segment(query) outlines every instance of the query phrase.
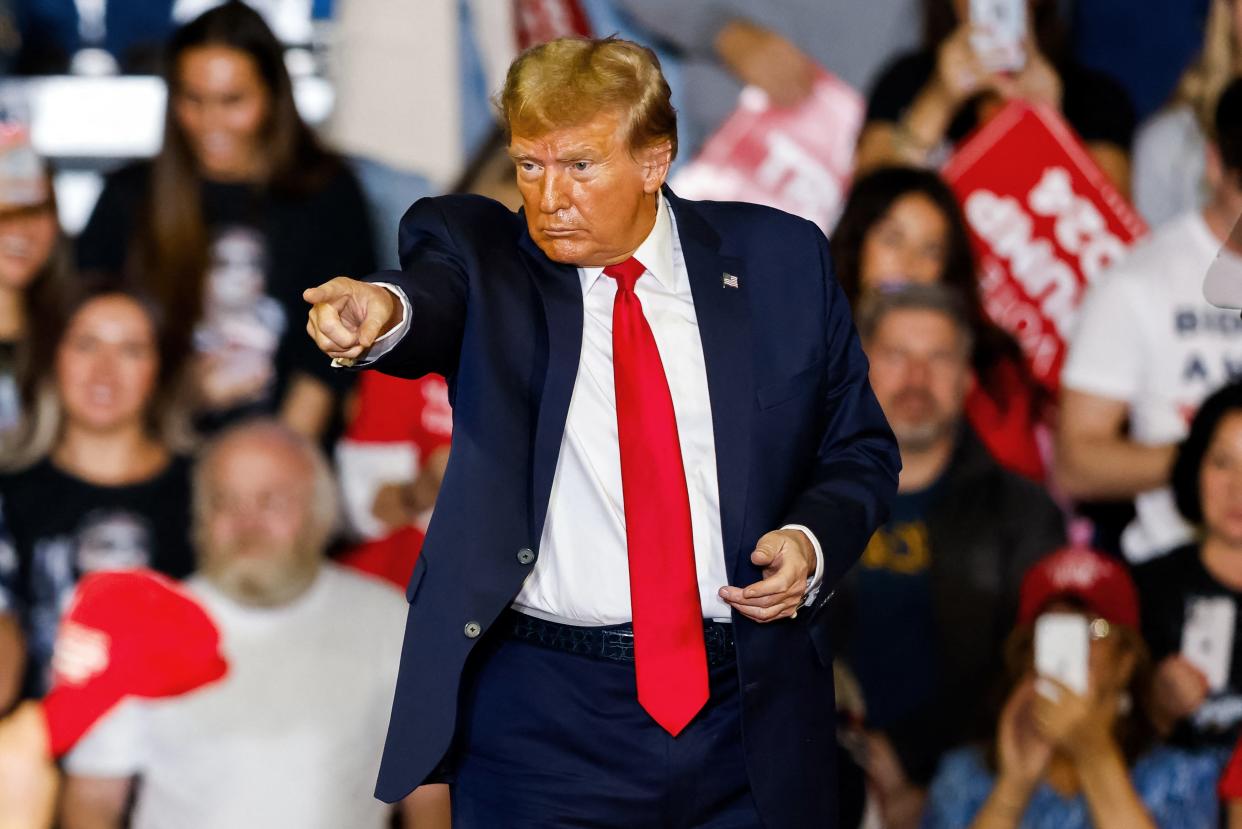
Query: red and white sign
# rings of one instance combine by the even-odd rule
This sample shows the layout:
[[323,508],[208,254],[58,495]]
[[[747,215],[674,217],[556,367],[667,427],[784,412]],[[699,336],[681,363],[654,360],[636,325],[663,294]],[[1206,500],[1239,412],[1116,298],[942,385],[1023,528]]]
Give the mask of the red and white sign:
[[995,322],[1015,336],[1025,352],[1036,378],[1055,393],[1067,345],[1085,289],[1147,231],[1144,222],[1112,185],[1059,114],[1049,109],[1013,101],[964,142],[942,172],[960,199],[979,259],[980,288],[985,308]]
[[671,185],[678,195],[693,199],[744,201],[772,206],[816,222],[827,233],[838,219],[851,176],[854,148],[864,115],[864,101],[854,89],[827,72],[821,71],[807,100],[793,108],[773,107],[765,93],[754,86],[743,89],[737,109],[728,117],[695,158],[672,178]]
[[514,0],[514,17],[518,46],[522,50],[563,37],[591,37],[591,27],[586,16],[577,0]]

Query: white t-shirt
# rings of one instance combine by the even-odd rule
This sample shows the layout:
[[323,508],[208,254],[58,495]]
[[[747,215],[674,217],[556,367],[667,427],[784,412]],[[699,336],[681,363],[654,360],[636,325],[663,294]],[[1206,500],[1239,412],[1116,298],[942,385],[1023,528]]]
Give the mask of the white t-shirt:
[[1149,224],[1154,228],[1182,216],[1185,212],[1199,209],[1206,203],[1209,193],[1205,179],[1206,159],[1206,139],[1193,111],[1188,105],[1183,104],[1163,109],[1143,124],[1135,133],[1132,158],[1132,187],[1135,206]]
[[[1242,377],[1242,320],[1238,311],[1217,309],[1202,297],[1203,278],[1223,245],[1209,229],[1200,211],[1193,211],[1171,221],[1134,249],[1088,291],[1061,378],[1064,387],[1129,404],[1130,437],[1142,445],[1163,445],[1183,439],[1202,399],[1232,379]],[[1168,487],[1139,494],[1135,500],[1137,519],[1123,532],[1122,547],[1129,560],[1138,562],[1166,552],[1190,539],[1192,530],[1179,515]],[[1221,253],[1224,265],[1237,268],[1242,281],[1242,259],[1226,251]]]
[[158,701],[127,701],[100,722],[65,760],[70,775],[92,777],[140,777],[133,829],[343,829],[380,829],[389,825],[390,808],[372,797],[394,692],[407,605],[400,592],[384,583],[327,563],[311,588],[291,605],[271,610],[241,607],[196,576],[188,584],[217,622],[231,670],[224,680],[184,697]]

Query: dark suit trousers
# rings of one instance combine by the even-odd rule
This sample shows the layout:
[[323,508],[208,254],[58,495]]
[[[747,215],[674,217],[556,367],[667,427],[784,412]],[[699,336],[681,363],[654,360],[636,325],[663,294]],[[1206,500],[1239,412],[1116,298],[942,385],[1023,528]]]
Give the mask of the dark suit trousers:
[[734,661],[710,670],[710,702],[676,739],[670,736],[637,704],[633,663],[611,662],[499,637],[480,644],[469,665],[463,690],[452,795],[453,829],[758,829],[762,826],[751,795],[743,757],[737,668]]

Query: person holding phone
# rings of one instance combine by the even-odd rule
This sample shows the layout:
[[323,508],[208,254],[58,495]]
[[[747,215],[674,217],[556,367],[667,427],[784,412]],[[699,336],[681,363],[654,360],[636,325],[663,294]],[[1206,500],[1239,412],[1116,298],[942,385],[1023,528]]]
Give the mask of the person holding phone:
[[1006,644],[1008,691],[989,746],[958,749],[946,756],[931,786],[924,828],[969,827],[973,829],[1008,829],[1024,827],[1119,829],[1216,827],[1219,816],[1215,788],[1220,766],[1214,758],[1156,744],[1142,698],[1148,686],[1149,658],[1139,627],[1138,593],[1123,564],[1103,554],[1084,548],[1065,548],[1035,564],[1023,579],[1017,623]]
[[1242,732],[1242,639],[1237,634],[1238,608],[1242,595],[1242,384],[1232,383],[1205,399],[1178,450],[1171,474],[1174,499],[1182,516],[1202,530],[1198,540],[1137,568],[1136,578],[1144,606],[1144,631],[1157,664],[1151,694],[1153,719],[1170,741],[1193,749],[1229,751]]
[[935,167],[946,160],[954,146],[999,110],[1008,100],[1019,99],[1057,109],[1083,140],[1094,160],[1123,195],[1129,194],[1129,155],[1136,114],[1123,87],[1115,80],[1074,61],[1055,0],[924,0],[924,48],[899,57],[886,68],[870,91],[865,122],[857,147],[856,164],[859,175],[883,164],[904,163]]

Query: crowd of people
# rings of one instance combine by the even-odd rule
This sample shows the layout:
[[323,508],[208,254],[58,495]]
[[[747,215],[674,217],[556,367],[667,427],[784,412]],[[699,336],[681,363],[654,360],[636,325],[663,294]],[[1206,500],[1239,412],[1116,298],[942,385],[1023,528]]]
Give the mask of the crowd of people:
[[[798,107],[822,66],[866,97],[849,191],[829,237],[832,259],[870,365],[870,383],[899,444],[903,466],[892,511],[830,600],[837,646],[841,827],[1242,827],[1242,756],[1230,765],[1242,728],[1242,317],[1205,301],[1201,283],[1213,261],[1242,272],[1242,247],[1231,235],[1242,210],[1242,0],[1182,3],[1197,41],[1160,79],[1124,63],[1111,74],[1099,36],[1109,5],[1032,0],[1021,69],[999,72],[980,60],[966,0],[731,4],[599,0],[593,13],[626,22],[626,35],[650,42],[677,72],[687,156],[728,116],[742,84],[760,87],[781,107]],[[63,616],[86,575],[142,567],[181,581],[217,623],[230,670],[220,682],[171,701],[126,700],[91,729],[54,772],[0,789],[0,828],[5,798],[55,803],[56,825],[72,828],[135,826],[447,827],[448,787],[422,786],[393,812],[372,798],[405,624],[402,600],[451,450],[450,378],[401,379],[335,368],[306,334],[303,291],[338,275],[364,276],[376,270],[375,196],[299,114],[281,43],[259,11],[233,0],[139,42],[169,91],[161,151],[112,171],[83,231],[72,238],[60,228],[52,166],[33,151],[28,126],[0,120],[0,715],[0,757],[52,683]],[[1018,335],[992,316],[980,286],[980,255],[959,196],[940,172],[959,146],[1014,99],[1062,118],[1115,196],[1131,201],[1151,230],[1083,291],[1057,384],[1040,380]],[[1055,622],[1085,629],[1082,685],[1047,675],[1040,639]],[[0,3],[0,62],[10,29],[52,37],[33,2]],[[485,181],[483,156],[462,185],[516,203],[509,184]],[[38,72],[52,52],[12,49],[12,67]],[[27,803],[31,824],[52,819]]]

